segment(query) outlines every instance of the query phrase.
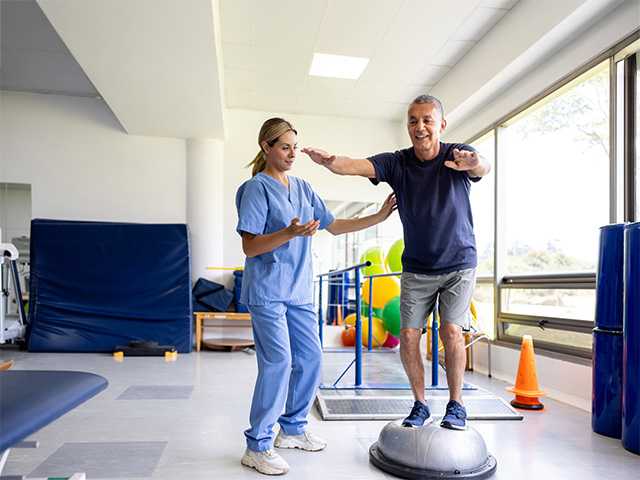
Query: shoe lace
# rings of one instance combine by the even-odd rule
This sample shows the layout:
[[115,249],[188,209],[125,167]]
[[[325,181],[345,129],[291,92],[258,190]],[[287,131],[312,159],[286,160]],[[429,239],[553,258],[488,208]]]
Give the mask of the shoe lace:
[[457,402],[450,402],[447,406],[447,415],[452,415],[459,419],[463,419],[466,418],[466,412],[463,406]]
[[416,402],[412,408],[410,415],[411,417],[416,416],[422,416],[426,415],[427,411],[428,411],[426,406],[420,402]]

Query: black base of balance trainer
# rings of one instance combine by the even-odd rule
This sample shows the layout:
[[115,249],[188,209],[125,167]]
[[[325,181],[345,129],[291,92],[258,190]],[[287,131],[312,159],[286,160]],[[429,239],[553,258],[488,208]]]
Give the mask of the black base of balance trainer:
[[126,356],[164,356],[166,352],[176,352],[175,346],[171,345],[160,345],[156,342],[152,341],[132,341],[126,346],[117,346],[114,348],[114,352],[122,352]]

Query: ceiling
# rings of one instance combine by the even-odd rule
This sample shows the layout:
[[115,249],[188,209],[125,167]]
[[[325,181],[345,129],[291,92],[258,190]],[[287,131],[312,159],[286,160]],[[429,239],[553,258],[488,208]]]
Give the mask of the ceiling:
[[98,97],[98,92],[69,51],[58,34],[35,1],[17,0],[2,0],[0,4],[0,53],[2,61],[0,65],[0,89],[90,97]]
[[4,89],[83,96],[101,96],[126,131],[133,134],[185,138],[224,138],[224,105],[222,86],[217,5],[211,0],[136,0],[128,1],[82,0],[0,0],[2,23],[2,57],[7,59],[0,66],[0,87]]
[[[276,3],[252,0],[221,0],[220,5],[226,105],[230,108],[256,109],[265,111],[398,119],[405,113],[407,103],[420,93],[426,93],[516,4],[518,0],[304,0],[284,0]],[[314,52],[370,58],[370,62],[358,81],[308,76],[308,72]]]
[[[407,103],[418,94],[431,93],[444,100],[450,125],[467,117],[504,89],[625,0],[345,0],[187,0],[0,0],[1,34],[0,89],[102,98],[127,133],[180,138],[225,138],[225,109],[247,109],[271,112],[368,118],[396,121],[404,116]],[[315,52],[371,58],[359,80],[310,77],[307,72]]]

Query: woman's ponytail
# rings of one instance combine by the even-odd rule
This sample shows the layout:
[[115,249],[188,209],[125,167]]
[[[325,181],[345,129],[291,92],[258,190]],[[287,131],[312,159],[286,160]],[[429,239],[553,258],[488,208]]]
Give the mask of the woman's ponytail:
[[265,154],[261,149],[253,160],[247,165],[252,167],[252,176],[254,176],[258,173],[262,171],[266,168],[266,163]]

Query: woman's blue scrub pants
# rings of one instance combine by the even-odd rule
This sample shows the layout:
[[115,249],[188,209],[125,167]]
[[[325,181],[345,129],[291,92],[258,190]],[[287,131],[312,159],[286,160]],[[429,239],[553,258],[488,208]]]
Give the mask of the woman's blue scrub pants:
[[250,415],[250,427],[245,433],[248,448],[255,451],[264,451],[272,448],[274,437],[273,427],[277,421],[287,435],[298,435],[304,432],[309,412],[320,380],[322,356],[313,304],[296,305],[278,302],[274,302],[266,305],[248,305],[251,314],[258,369],[258,374],[254,391]]

